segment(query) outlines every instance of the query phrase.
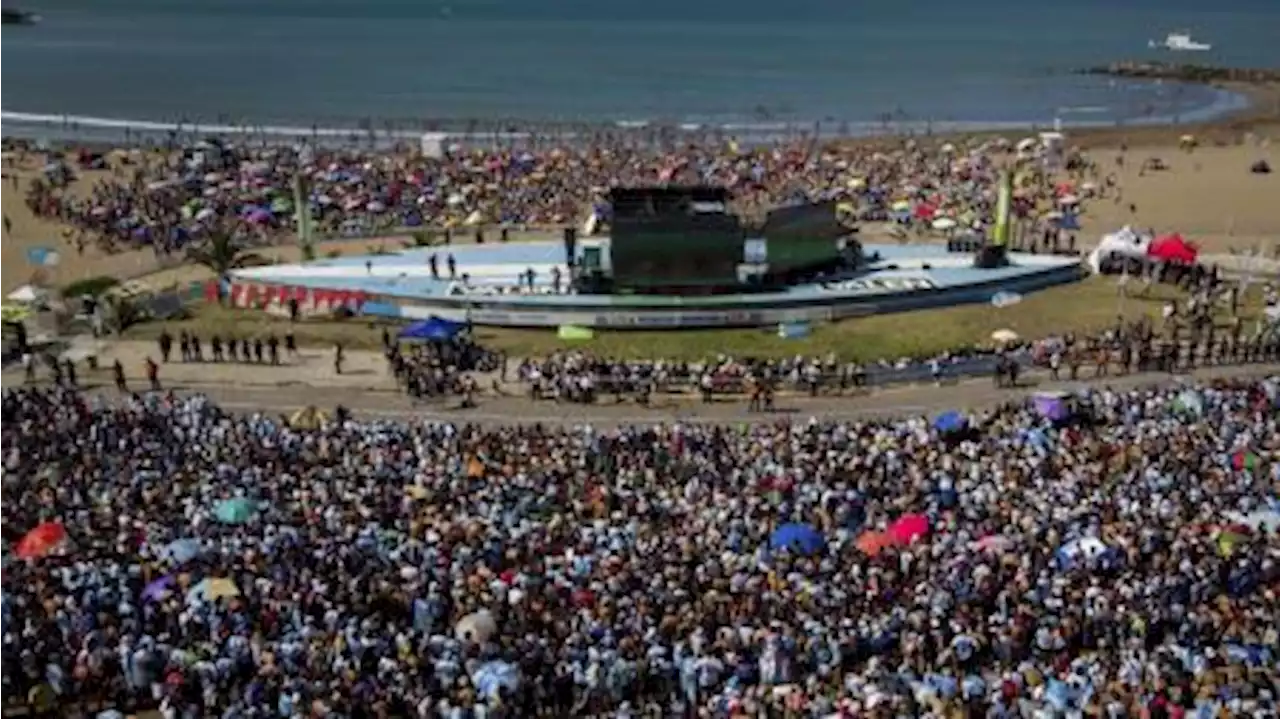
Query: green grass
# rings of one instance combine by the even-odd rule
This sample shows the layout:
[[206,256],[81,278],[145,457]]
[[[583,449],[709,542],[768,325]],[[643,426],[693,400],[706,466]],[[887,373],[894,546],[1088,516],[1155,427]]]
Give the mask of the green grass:
[[[599,332],[592,341],[568,343],[558,339],[554,330],[476,329],[477,338],[482,344],[504,350],[514,357],[542,356],[569,348],[585,348],[598,355],[621,358],[702,359],[720,354],[762,357],[835,354],[841,358],[862,361],[929,355],[989,342],[993,331],[1007,328],[1030,340],[1067,332],[1088,333],[1112,327],[1121,314],[1131,320],[1143,315],[1158,317],[1165,301],[1185,296],[1174,287],[1156,286],[1145,296],[1120,299],[1113,279],[1091,278],[1077,284],[1055,288],[1028,296],[1018,305],[1003,309],[980,305],[874,316],[817,326],[809,337],[799,340],[782,340],[773,328],[717,330],[626,331]],[[194,318],[180,322],[154,323],[133,328],[126,335],[137,338],[155,337],[165,325],[172,334],[185,327],[206,337],[216,334],[241,338],[283,333],[289,322],[258,312],[206,306]],[[380,348],[382,328],[390,324],[382,320],[351,319],[339,321],[309,320],[292,325],[300,345],[330,345],[339,341],[349,348]]]

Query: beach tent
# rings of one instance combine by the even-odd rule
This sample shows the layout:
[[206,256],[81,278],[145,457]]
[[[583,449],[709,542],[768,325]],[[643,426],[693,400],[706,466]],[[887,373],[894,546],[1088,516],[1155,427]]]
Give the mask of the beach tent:
[[1090,255],[1087,261],[1093,272],[1100,273],[1103,263],[1108,260],[1114,258],[1144,259],[1148,257],[1148,250],[1151,244],[1151,239],[1136,232],[1129,226],[1125,226],[1121,230],[1103,236],[1098,245]]
[[403,329],[398,336],[400,340],[446,341],[454,338],[466,328],[465,324],[433,316],[427,319],[412,323]]
[[1177,233],[1156,239],[1150,243],[1147,252],[1150,257],[1156,260],[1186,264],[1194,264],[1198,257],[1198,249]]

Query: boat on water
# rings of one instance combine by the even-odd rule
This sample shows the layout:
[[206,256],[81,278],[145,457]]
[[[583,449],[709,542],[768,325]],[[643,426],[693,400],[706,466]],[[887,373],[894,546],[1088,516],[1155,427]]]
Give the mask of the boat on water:
[[40,17],[33,13],[12,8],[2,8],[0,11],[0,17],[3,25],[34,25],[40,21]]
[[1148,46],[1153,49],[1162,49],[1171,51],[1192,52],[1200,52],[1212,50],[1212,45],[1193,40],[1188,31],[1170,32],[1163,41],[1150,40]]

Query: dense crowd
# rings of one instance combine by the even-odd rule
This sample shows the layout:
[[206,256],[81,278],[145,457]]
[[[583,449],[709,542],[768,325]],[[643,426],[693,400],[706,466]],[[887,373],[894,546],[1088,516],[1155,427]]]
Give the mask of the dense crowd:
[[[309,220],[322,236],[365,234],[405,227],[461,228],[471,226],[576,226],[602,204],[611,186],[674,183],[723,185],[734,193],[737,209],[750,214],[799,199],[839,199],[863,219],[895,219],[918,228],[980,226],[991,221],[1000,169],[1017,157],[1034,158],[1039,150],[995,140],[964,146],[904,143],[884,151],[847,143],[819,145],[806,139],[746,147],[726,138],[703,138],[673,145],[633,143],[603,136],[598,142],[561,147],[449,148],[439,158],[404,152],[316,149],[303,144],[263,148],[209,141],[186,147],[114,153],[108,157],[79,153],[80,165],[113,168],[86,192],[64,191],[76,173],[74,156],[56,158],[29,190],[28,203],[37,214],[59,217],[108,247],[149,246],[162,251],[175,251],[211,227],[237,223],[248,233],[269,236],[296,227],[295,180],[303,180]],[[1109,188],[1092,165],[1074,156],[1063,161],[1072,168],[1067,181],[1055,181],[1031,164],[1023,165],[1014,210],[1019,216],[1056,217]]]
[[1274,379],[1041,398],[978,413],[878,422],[815,421],[737,427],[669,425],[611,429],[356,422],[341,412],[319,427],[298,428],[266,415],[229,415],[202,397],[134,396],[112,405],[61,388],[4,393],[4,697],[66,716],[77,701],[112,702],[123,710],[159,705],[166,716],[657,717],[837,716],[1276,716],[1280,446],[1279,379]]

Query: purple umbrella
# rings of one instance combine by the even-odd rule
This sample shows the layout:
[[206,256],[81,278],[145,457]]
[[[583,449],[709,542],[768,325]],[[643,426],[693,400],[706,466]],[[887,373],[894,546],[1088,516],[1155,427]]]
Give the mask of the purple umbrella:
[[1035,395],[1033,401],[1036,412],[1041,416],[1052,421],[1060,421],[1066,419],[1069,415],[1069,410],[1062,395],[1043,393]]
[[157,602],[162,600],[170,587],[174,582],[174,575],[166,575],[148,584],[142,591],[142,598],[148,601]]

